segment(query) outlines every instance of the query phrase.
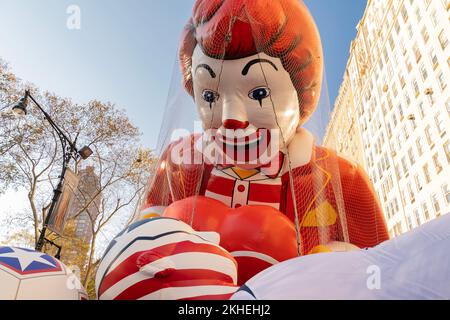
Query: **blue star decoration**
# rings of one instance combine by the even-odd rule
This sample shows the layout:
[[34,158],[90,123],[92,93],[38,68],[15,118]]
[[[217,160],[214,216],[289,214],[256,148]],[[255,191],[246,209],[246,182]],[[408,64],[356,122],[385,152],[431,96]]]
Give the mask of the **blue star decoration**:
[[56,272],[62,270],[61,264],[54,258],[44,253],[35,251],[30,249],[11,247],[0,247],[0,265],[4,266],[13,271],[21,275],[25,275],[49,272]]

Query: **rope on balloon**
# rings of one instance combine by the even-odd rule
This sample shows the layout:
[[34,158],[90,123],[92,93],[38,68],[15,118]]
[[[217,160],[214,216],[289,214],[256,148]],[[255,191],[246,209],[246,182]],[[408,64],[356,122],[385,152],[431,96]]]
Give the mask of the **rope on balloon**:
[[[225,38],[222,57],[221,58],[221,66],[218,78],[218,81],[215,92],[219,92],[224,65],[224,59],[226,52],[227,45],[230,41],[231,43],[232,28],[237,18],[235,15],[230,20],[227,33],[225,34]],[[197,183],[195,194],[194,201],[191,213],[190,226],[193,227],[197,197],[199,196],[202,183],[204,178],[205,164],[204,155],[202,151],[202,161],[200,178]],[[210,129],[212,128],[215,114],[215,109],[217,108],[211,107],[212,113],[209,128]],[[215,100],[214,104],[217,102]]]
[[[269,96],[271,103],[272,108],[274,115],[276,124],[281,135],[283,143],[283,152],[284,150],[286,155],[289,174],[289,180],[291,192],[291,196],[293,201],[294,212],[295,218],[295,227],[297,247],[297,252],[298,256],[302,255],[301,251],[302,247],[300,229],[299,214],[298,216],[297,201],[294,191],[294,182],[292,172],[292,164],[289,151],[283,131],[279,122],[278,116],[275,108],[275,104],[271,95]],[[262,63],[258,63],[264,78],[265,85],[268,86],[268,82],[266,74],[262,65]],[[251,17],[247,13],[247,19],[250,23]],[[257,52],[258,58],[260,58],[260,52]],[[255,44],[257,43],[255,40]]]
[[[295,218],[295,226],[297,245],[297,250],[298,256],[301,256],[301,245],[300,225],[298,212],[297,205],[297,200],[295,196],[294,187],[294,182],[292,172],[292,164],[289,150],[287,146],[283,131],[279,123],[278,116],[276,112],[275,105],[271,95],[269,96],[274,114],[277,127],[280,132],[283,142],[283,147],[287,160],[288,169],[289,173],[289,179],[291,192],[291,196],[293,201],[294,212]],[[264,71],[261,63],[259,63],[264,79],[266,85],[268,86],[267,76]],[[258,52],[258,56],[260,59],[260,55]]]

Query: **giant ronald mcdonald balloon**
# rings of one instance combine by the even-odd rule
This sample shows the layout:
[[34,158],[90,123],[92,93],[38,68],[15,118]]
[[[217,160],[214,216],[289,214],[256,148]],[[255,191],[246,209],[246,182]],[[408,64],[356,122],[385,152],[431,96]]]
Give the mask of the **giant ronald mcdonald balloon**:
[[314,136],[304,128],[317,107],[321,90],[323,70],[323,56],[320,37],[312,17],[303,2],[298,0],[196,0],[192,15],[183,32],[179,55],[184,87],[194,100],[205,133],[186,136],[169,144],[161,156],[150,183],[141,215],[142,220],[160,215],[181,220],[198,232],[217,232],[220,236],[220,245],[237,260],[238,285],[276,263],[312,253],[332,251],[341,251],[374,246],[389,238],[380,206],[369,180],[360,167],[338,156],[334,151],[317,145]]
[[[190,196],[200,195],[215,199],[232,208],[256,205],[278,210],[297,225],[299,233],[299,247],[302,255],[318,249],[327,250],[327,244],[336,241],[351,243],[358,247],[373,247],[388,238],[382,212],[370,182],[361,168],[337,156],[334,151],[315,145],[313,136],[302,127],[313,113],[318,103],[322,81],[323,57],[320,38],[312,17],[303,3],[296,0],[267,0],[249,1],[237,0],[213,1],[200,0],[195,3],[192,19],[187,24],[181,41],[180,58],[185,88],[194,98],[204,129],[214,138],[197,143],[200,137],[193,136],[170,145],[161,159],[162,165],[151,184],[143,212],[153,213]],[[189,224],[191,212],[180,210],[175,215],[171,209],[171,217],[181,216]],[[176,156],[189,150],[192,158],[188,160],[183,153],[181,163]],[[195,164],[196,152],[202,152],[203,163]],[[192,223],[202,224],[202,229],[208,229],[207,218]],[[214,143],[214,155],[207,154],[211,148]],[[208,213],[213,215],[216,209],[212,206]],[[249,228],[249,232],[258,232]]]

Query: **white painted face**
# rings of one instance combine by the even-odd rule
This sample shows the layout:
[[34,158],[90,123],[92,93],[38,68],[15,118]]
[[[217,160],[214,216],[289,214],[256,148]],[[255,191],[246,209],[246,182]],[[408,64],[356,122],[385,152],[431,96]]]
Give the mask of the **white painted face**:
[[300,121],[299,102],[297,93],[288,73],[283,67],[281,60],[262,53],[245,58],[233,60],[220,60],[207,57],[198,45],[193,53],[192,70],[195,101],[205,130],[216,129],[224,136],[224,140],[236,144],[238,139],[247,138],[243,140],[249,142],[259,129],[280,129],[282,134],[279,134],[279,150],[288,145],[295,133]]

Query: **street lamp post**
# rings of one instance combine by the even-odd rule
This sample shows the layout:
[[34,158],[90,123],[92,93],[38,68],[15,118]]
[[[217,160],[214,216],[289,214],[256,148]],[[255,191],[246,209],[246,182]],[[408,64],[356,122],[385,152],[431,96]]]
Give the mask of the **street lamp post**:
[[63,161],[62,170],[60,175],[58,184],[54,192],[51,205],[43,223],[42,229],[38,240],[35,247],[36,251],[42,251],[45,241],[47,241],[59,248],[60,253],[61,247],[56,245],[52,242],[45,238],[46,231],[51,217],[56,209],[56,205],[61,195],[63,188],[65,176],[67,170],[71,159],[79,160],[80,156],[84,160],[88,158],[92,154],[92,150],[87,146],[83,147],[79,151],[76,146],[56,124],[51,118],[49,114],[44,110],[31,94],[29,90],[26,90],[23,98],[16,104],[12,108],[15,113],[19,115],[27,115],[27,107],[29,99],[37,106],[51,126],[57,134],[60,140],[63,151]]

